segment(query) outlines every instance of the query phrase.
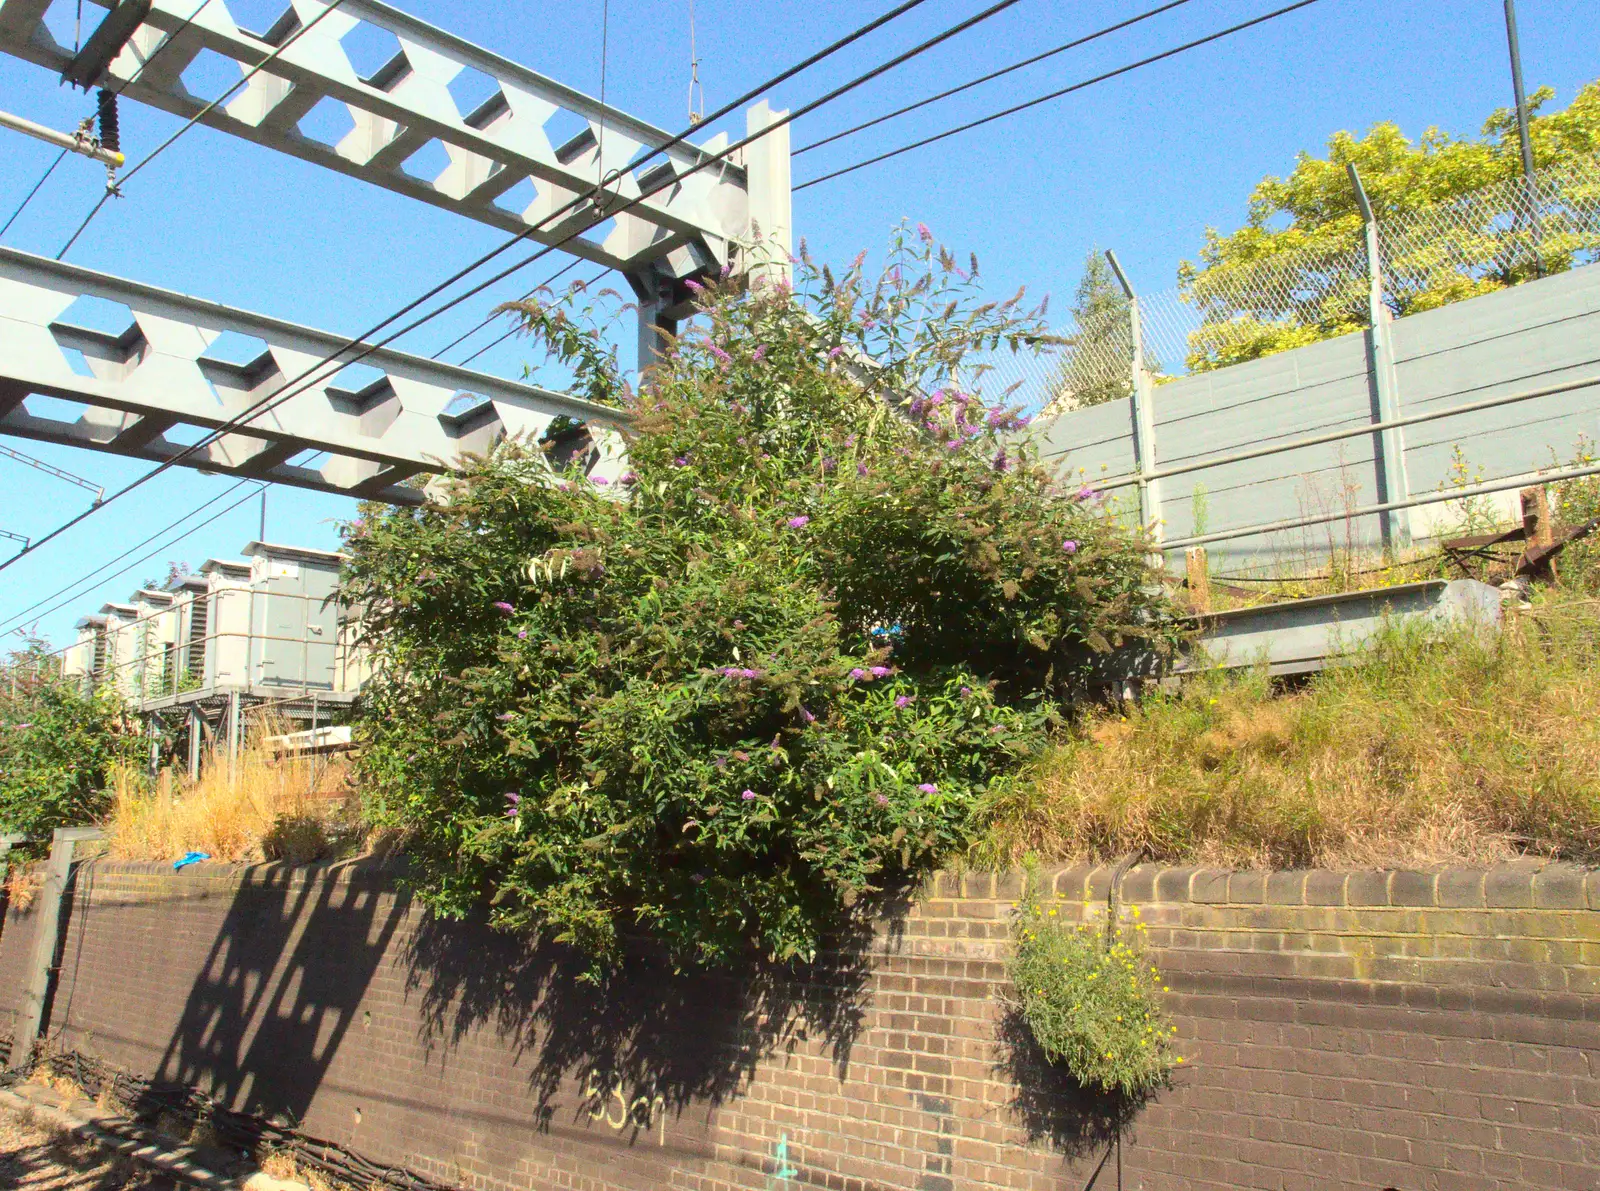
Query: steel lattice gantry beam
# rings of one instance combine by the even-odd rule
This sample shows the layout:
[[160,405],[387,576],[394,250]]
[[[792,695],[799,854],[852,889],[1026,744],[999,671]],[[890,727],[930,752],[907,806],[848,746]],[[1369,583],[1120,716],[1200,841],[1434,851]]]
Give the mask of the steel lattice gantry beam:
[[[202,431],[219,428],[279,391],[294,392],[307,382],[287,384],[346,345],[346,339],[0,246],[0,433],[161,461],[173,458]],[[464,452],[479,452],[503,435],[538,436],[559,414],[588,423],[599,450],[591,472],[615,481],[624,464],[621,428],[626,415],[570,396],[381,348],[364,358],[360,385],[315,370],[306,389],[182,462],[199,469],[402,504],[420,504],[422,493],[401,480],[446,469]],[[128,307],[127,325],[119,329],[73,325],[69,308],[84,296]],[[35,395],[83,404],[70,418],[51,412],[48,401],[27,405]],[[309,452],[327,453],[316,466],[296,459]]]
[[[148,10],[100,82],[185,118],[199,114],[207,101],[189,91],[181,76],[204,50],[220,54],[246,72],[301,30],[307,30],[233,98],[204,117],[208,125],[511,232],[524,232],[578,195],[592,195],[607,177],[607,209],[674,179],[628,213],[615,216],[565,245],[566,250],[622,271],[637,291],[658,310],[671,308],[673,283],[705,270],[760,265],[739,255],[758,233],[774,243],[772,267],[786,268],[790,218],[788,130],[783,125],[727,161],[687,174],[728,143],[722,134],[700,147],[683,142],[633,169],[643,151],[667,145],[672,135],[375,0],[346,0],[312,27],[329,6],[321,0],[293,0],[279,21],[259,35],[238,27],[224,0],[149,0]],[[72,51],[56,42],[42,19],[52,0],[0,0],[0,49],[62,73],[74,63]],[[362,24],[386,31],[399,46],[390,62],[363,78],[352,64],[344,43]],[[349,131],[332,144],[306,134],[300,122],[327,100],[348,111]],[[560,241],[601,217],[594,203],[581,203],[553,225],[528,234],[544,244]],[[414,158],[438,144],[448,164],[422,177]],[[774,116],[763,103],[748,116],[752,133],[768,126]],[[94,0],[120,14],[134,0]],[[532,199],[511,196],[527,178],[532,184]],[[551,138],[561,126],[581,132]]]

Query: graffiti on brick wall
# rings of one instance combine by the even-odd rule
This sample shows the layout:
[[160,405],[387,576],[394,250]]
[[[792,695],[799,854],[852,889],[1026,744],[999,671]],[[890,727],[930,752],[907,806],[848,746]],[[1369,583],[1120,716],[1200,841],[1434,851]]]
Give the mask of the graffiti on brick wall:
[[647,1135],[655,1128],[659,1146],[666,1146],[666,1101],[660,1094],[642,1093],[629,1098],[618,1083],[602,1083],[599,1073],[591,1071],[585,1081],[584,1094],[590,1119],[596,1121],[604,1121],[615,1133],[630,1129]]

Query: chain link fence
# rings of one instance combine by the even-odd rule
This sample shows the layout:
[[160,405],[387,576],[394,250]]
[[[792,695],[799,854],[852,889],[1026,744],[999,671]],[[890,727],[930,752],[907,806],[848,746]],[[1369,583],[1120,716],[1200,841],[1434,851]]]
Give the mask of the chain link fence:
[[[1600,159],[1588,157],[1536,172],[1531,178],[1513,177],[1468,194],[1389,213],[1377,221],[1384,299],[1394,316],[1413,314],[1600,260]],[[1347,225],[1318,234],[1317,242],[1256,259],[1181,271],[1179,286],[1138,299],[1145,367],[1158,380],[1214,369],[1367,328],[1369,276],[1364,226],[1355,214]],[[1002,395],[1031,414],[1051,414],[1130,395],[1134,349],[1132,323],[1125,299],[1103,302],[1059,332],[1070,342],[1035,354],[993,354],[970,362],[969,375],[993,401]]]

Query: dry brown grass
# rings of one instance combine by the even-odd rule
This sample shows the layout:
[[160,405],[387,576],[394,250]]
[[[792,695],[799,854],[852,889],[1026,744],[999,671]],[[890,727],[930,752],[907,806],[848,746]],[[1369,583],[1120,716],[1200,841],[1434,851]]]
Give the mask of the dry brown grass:
[[1084,719],[1035,762],[1030,773],[993,806],[991,826],[972,858],[985,866],[1013,863],[1031,854],[1047,860],[1109,859],[1143,847],[1156,859],[1259,867],[1425,865],[1490,862],[1527,854],[1600,862],[1600,605],[1544,598],[1494,639],[1466,633],[1443,638],[1393,633],[1357,665],[1324,673],[1296,693],[1280,693],[1259,673],[1197,680],[1179,693]]
[[349,845],[356,829],[343,761],[297,759],[279,760],[265,744],[266,737],[280,733],[279,725],[264,725],[253,734],[232,768],[224,750],[213,753],[197,783],[151,790],[141,776],[123,770],[113,775],[113,807],[106,825],[111,856],[124,860],[173,860],[191,851],[202,851],[217,861],[246,862],[266,859],[306,862],[322,859]]

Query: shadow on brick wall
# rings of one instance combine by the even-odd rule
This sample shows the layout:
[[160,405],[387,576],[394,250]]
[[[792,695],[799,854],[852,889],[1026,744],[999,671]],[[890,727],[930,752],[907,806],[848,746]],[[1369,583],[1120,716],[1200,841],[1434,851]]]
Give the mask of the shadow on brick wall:
[[587,963],[574,949],[468,923],[423,918],[408,948],[408,993],[421,993],[426,1047],[455,1046],[470,1033],[486,1028],[531,1062],[529,1080],[541,1122],[549,1124],[558,1098],[571,1104],[572,1089],[624,1087],[641,1090],[677,1114],[694,1105],[714,1107],[739,1090],[763,1058],[798,1047],[823,1051],[842,1073],[862,1023],[867,978],[866,935],[843,940],[826,961],[799,967],[752,962],[727,970],[680,972],[645,943],[632,947],[626,963],[599,983],[582,979]]
[[408,899],[394,894],[391,880],[379,871],[311,874],[273,865],[251,870],[240,885],[191,988],[152,1085],[152,1100],[158,1108],[163,1096],[193,1086],[232,1108],[298,1123],[306,1113],[407,910]]
[[996,1071],[1014,1087],[1011,1108],[1027,1133],[1029,1142],[1048,1144],[1070,1160],[1101,1156],[1119,1136],[1126,1137],[1136,1118],[1153,1097],[1136,1098],[1084,1089],[1064,1068],[1051,1062],[1040,1048],[1021,1010],[1013,1009],[1002,1016],[998,1033],[1002,1052]]

